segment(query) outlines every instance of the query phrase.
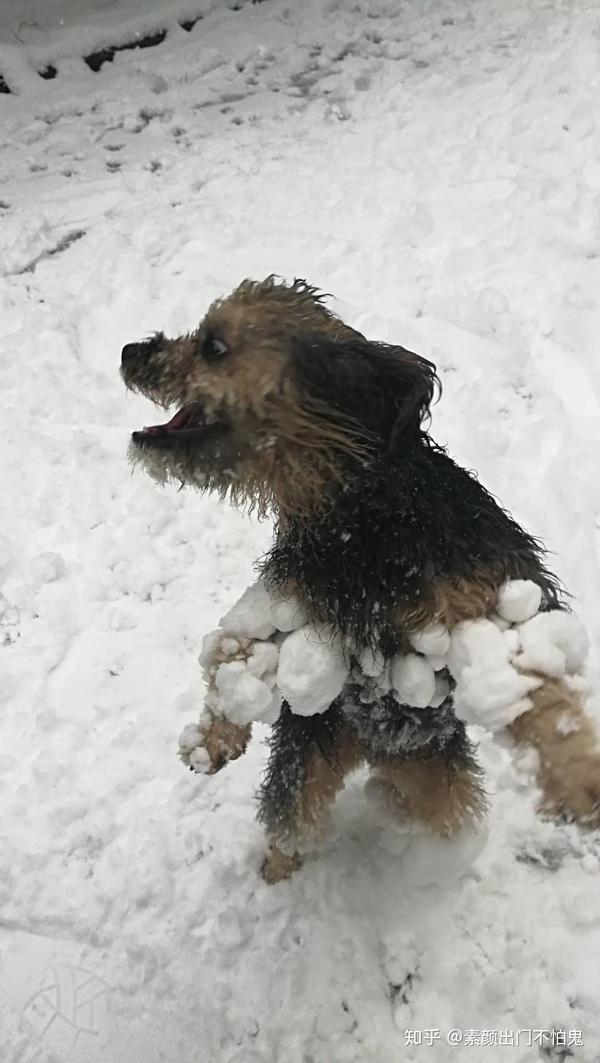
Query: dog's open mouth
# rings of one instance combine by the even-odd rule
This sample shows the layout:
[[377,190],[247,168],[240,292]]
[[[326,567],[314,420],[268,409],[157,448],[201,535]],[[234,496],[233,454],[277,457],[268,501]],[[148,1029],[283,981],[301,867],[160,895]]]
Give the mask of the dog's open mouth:
[[146,447],[167,448],[201,441],[216,431],[222,431],[228,427],[224,418],[213,415],[209,416],[200,402],[192,402],[180,408],[169,421],[163,424],[148,426],[132,433],[132,439],[134,443]]

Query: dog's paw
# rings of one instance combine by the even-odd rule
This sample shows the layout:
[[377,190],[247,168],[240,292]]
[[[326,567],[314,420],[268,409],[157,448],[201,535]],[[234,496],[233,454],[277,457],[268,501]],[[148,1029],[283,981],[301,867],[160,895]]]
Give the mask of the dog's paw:
[[220,628],[209,633],[204,637],[200,654],[198,660],[205,673],[208,680],[213,677],[221,664],[235,660],[246,661],[251,652],[253,639],[245,638],[238,638],[228,634]]
[[216,719],[225,719],[241,728],[256,720],[270,724],[276,720],[281,708],[281,698],[276,689],[276,675],[279,651],[277,645],[270,641],[239,639],[218,631],[210,634],[205,640],[200,660],[204,669],[204,677],[208,687],[204,708]]
[[540,809],[542,814],[574,822],[587,829],[596,829],[600,827],[600,754],[591,753],[570,762],[561,770],[557,770],[556,765],[552,771],[543,773],[541,780],[543,798]]
[[269,848],[269,850],[261,866],[261,875],[265,882],[269,884],[273,884],[290,878],[293,873],[301,867],[301,858],[298,853],[289,855],[284,853],[274,845]]
[[244,753],[251,735],[251,725],[240,726],[220,717],[215,717],[196,725],[187,725],[179,739],[179,750],[182,761],[193,771],[200,774],[214,774],[223,768],[228,762],[236,759]]

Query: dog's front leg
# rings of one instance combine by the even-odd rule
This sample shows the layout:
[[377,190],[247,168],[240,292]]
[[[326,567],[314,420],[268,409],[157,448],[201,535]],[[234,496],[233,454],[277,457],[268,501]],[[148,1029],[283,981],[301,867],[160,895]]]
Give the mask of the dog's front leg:
[[204,670],[204,677],[207,687],[204,709],[198,723],[188,725],[181,734],[179,741],[179,753],[184,764],[197,773],[206,774],[215,774],[231,761],[237,759],[244,753],[251,738],[252,723],[229,719],[225,705],[217,684],[217,673],[222,664],[242,663],[246,661],[249,640],[244,640],[244,644],[220,631],[215,631],[205,638],[200,660]]
[[236,636],[219,629],[205,637],[200,659],[207,688],[204,707],[199,723],[187,725],[180,737],[179,748],[181,759],[190,769],[198,773],[213,774],[244,753],[251,737],[252,721],[259,719],[270,723],[279,710],[280,699],[274,690],[278,648],[271,640]]
[[[240,724],[230,720],[224,715],[215,713],[205,707],[198,724],[190,724],[185,727],[179,739],[179,754],[182,761],[192,771],[202,774],[215,774],[231,761],[238,759],[245,751],[250,740],[252,731],[252,723]],[[213,692],[209,689],[207,700]]]

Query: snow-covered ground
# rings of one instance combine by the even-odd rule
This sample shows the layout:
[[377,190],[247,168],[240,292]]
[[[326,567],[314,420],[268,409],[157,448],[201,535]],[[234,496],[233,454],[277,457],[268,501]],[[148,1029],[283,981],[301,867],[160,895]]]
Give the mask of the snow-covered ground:
[[[197,495],[159,488],[126,465],[127,433],[148,419],[148,403],[126,394],[118,376],[120,347],[156,328],[174,332],[194,325],[211,299],[247,276],[302,275],[336,295],[338,311],[368,335],[413,347],[437,362],[445,385],[432,432],[555,551],[554,566],[570,587],[591,636],[590,683],[600,685],[600,478],[600,305],[600,25],[597,0],[412,0],[266,1],[260,4],[4,0],[0,17],[0,73],[11,93],[0,93],[0,357],[2,388],[0,570],[1,588],[0,1059],[10,1063],[413,1063],[420,1059],[528,1063],[566,1059],[567,1046],[542,1049],[540,1030],[562,1029],[574,1063],[600,1061],[600,849],[598,837],[536,819],[530,762],[516,763],[504,740],[479,734],[492,802],[487,847],[463,879],[451,877],[452,853],[429,849],[416,869],[383,846],[358,774],[337,803],[334,841],[288,882],[268,888],[258,875],[263,843],[252,801],[266,757],[264,725],[245,757],[211,779],[187,774],[176,758],[178,732],[201,708],[199,643],[252,577],[252,563],[269,541],[269,528]],[[95,74],[81,56],[163,29],[169,33],[158,47],[118,53]],[[178,23],[204,14],[188,33]]]

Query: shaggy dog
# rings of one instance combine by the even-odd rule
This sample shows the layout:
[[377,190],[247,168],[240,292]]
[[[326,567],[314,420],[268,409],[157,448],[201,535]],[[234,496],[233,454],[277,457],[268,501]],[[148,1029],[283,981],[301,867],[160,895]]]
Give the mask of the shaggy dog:
[[[567,609],[558,582],[545,566],[543,548],[501,508],[475,477],[457,465],[423,427],[438,383],[433,363],[401,347],[371,341],[333,315],[316,289],[300,279],[288,285],[271,276],[262,282],[246,280],[229,296],[214,303],[196,330],[171,340],[161,333],[123,348],[121,372],[126,385],[161,406],[178,408],[170,421],[132,433],[131,455],[158,481],[192,485],[274,518],[274,544],[261,563],[262,579],[273,592],[296,597],[310,619],[336,633],[353,661],[369,648],[389,659],[407,648],[408,638],[438,620],[450,631],[461,622],[491,615],[506,580],[532,580],[541,590],[541,612]],[[415,712],[386,693],[369,697],[350,680],[341,695],[321,714],[297,717],[285,703],[273,728],[270,757],[260,796],[260,815],[270,843],[262,873],[269,882],[288,876],[349,772],[366,761],[374,784],[389,812],[449,838],[484,815],[486,802],[478,766],[463,723],[453,713],[452,684],[442,704]],[[516,744],[536,749],[544,812],[592,826],[600,825],[600,763],[595,732],[572,685],[560,677],[538,676],[528,706],[507,728]],[[213,714],[202,734],[212,772],[245,751],[251,729]]]

